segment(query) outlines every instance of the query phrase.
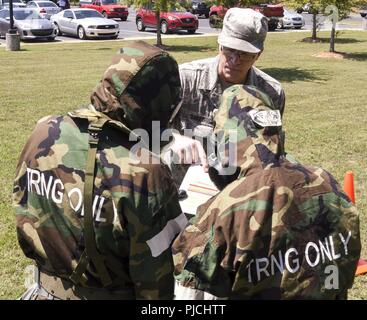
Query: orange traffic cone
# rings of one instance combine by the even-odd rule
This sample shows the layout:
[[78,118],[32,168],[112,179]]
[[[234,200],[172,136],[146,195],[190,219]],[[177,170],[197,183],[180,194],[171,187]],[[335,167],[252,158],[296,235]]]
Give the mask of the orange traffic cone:
[[353,173],[352,171],[347,171],[345,175],[344,182],[344,192],[346,193],[353,203],[355,203],[354,183],[354,178]]
[[[345,176],[344,183],[344,192],[346,193],[353,203],[355,203],[354,178],[353,173],[352,171],[347,171]],[[360,275],[366,273],[367,273],[367,261],[360,259],[358,263],[355,275]]]

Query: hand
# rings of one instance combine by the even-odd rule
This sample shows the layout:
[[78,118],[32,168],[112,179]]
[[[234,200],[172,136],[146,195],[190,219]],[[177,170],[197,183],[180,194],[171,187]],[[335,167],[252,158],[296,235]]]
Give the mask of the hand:
[[192,139],[192,138],[173,133],[174,140],[170,148],[175,155],[175,160],[182,164],[195,164],[200,163],[205,171],[203,172],[208,172],[208,162],[206,154],[200,141]]

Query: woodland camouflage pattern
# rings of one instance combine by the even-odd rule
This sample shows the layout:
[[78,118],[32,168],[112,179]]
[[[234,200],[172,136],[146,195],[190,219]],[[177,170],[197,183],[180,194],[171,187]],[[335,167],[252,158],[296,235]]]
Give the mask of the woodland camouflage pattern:
[[[358,213],[349,198],[345,195],[332,175],[321,168],[301,165],[286,159],[280,143],[279,127],[270,127],[262,128],[254,124],[248,113],[252,109],[265,110],[273,109],[271,101],[262,93],[254,87],[238,85],[228,88],[224,93],[222,103],[215,119],[216,123],[215,131],[219,132],[225,129],[238,129],[237,150],[237,161],[240,172],[239,176],[219,193],[199,208],[197,214],[174,242],[173,247],[176,279],[182,286],[204,291],[218,297],[226,297],[232,299],[333,299],[347,296],[346,292],[352,285],[361,247],[360,242]],[[328,272],[327,265],[337,266],[337,290],[326,286]],[[342,239],[348,244],[345,248]],[[318,255],[315,246],[320,250]]]
[[[94,186],[94,214],[97,249],[105,258],[113,283],[109,290],[130,289],[134,292],[131,298],[146,299],[169,299],[173,297],[173,264],[170,246],[172,239],[186,225],[186,219],[181,211],[168,167],[161,163],[155,164],[132,163],[129,157],[129,150],[135,142],[129,142],[130,130],[140,127],[149,130],[151,120],[161,120],[164,126],[178,100],[180,86],[177,62],[166,53],[139,40],[131,44],[116,55],[91,96],[92,106],[70,113],[66,116],[48,116],[39,121],[24,148],[18,163],[14,185],[13,203],[16,211],[16,221],[19,243],[26,256],[34,260],[44,270],[67,280],[77,264],[85,246],[83,238],[83,194],[88,143],[88,123],[107,117],[111,120],[103,129],[97,153]],[[101,288],[101,283],[89,265],[88,271],[84,274],[86,287]],[[163,233],[167,241],[158,241]],[[150,159],[155,156],[149,152]]]

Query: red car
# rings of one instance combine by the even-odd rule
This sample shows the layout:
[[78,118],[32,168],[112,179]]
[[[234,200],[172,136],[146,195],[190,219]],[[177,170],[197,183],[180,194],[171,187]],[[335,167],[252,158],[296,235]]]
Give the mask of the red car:
[[128,16],[128,10],[127,6],[123,6],[118,3],[117,4],[117,0],[81,0],[79,4],[79,7],[83,8],[87,8],[94,9],[98,11],[106,18],[119,18],[123,21],[126,21]]
[[[180,30],[187,30],[187,32],[191,34],[195,33],[198,28],[198,18],[194,15],[189,12],[184,11],[184,9],[180,10],[174,9],[173,11],[160,13],[160,23],[161,33],[166,34],[169,32],[174,32]],[[151,5],[137,10],[136,15],[136,23],[138,31],[144,31],[147,27],[157,29],[157,21],[154,9]]]

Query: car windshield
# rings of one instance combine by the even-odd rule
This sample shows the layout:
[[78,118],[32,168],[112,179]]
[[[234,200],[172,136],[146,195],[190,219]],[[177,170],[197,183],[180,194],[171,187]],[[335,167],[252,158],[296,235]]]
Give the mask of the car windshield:
[[[19,0],[13,0],[13,3],[23,4],[23,2]],[[3,1],[4,5],[6,2],[8,5],[9,1],[10,0],[5,0]]]
[[20,20],[37,19],[42,19],[42,17],[34,10],[14,10],[13,15],[14,13],[14,19],[16,20]]
[[104,5],[117,4],[117,0],[103,0],[100,2]]
[[78,11],[74,11],[76,19],[94,18],[103,18],[103,17],[99,12],[92,10],[76,10]]
[[55,3],[46,1],[47,2],[38,2],[39,7],[57,7],[57,5]]

